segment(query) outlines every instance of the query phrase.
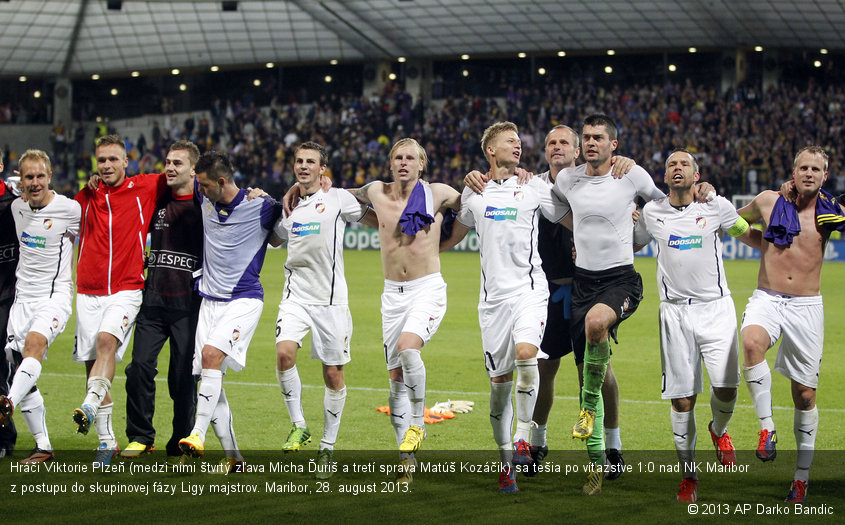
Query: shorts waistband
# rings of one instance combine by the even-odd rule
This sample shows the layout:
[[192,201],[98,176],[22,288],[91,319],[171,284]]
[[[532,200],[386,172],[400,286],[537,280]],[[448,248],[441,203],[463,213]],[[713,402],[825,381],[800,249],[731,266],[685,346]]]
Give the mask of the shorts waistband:
[[576,266],[575,271],[575,277],[578,278],[595,280],[602,279],[613,278],[637,273],[633,265],[625,265],[598,271],[587,270]]
[[820,304],[822,301],[822,295],[811,295],[813,296],[787,294],[770,289],[760,288],[755,289],[755,293],[759,292],[773,299],[789,302],[793,304]]
[[703,304],[715,302],[726,298],[730,298],[730,295],[721,296],[710,298],[689,298],[667,299],[662,302],[671,304],[682,305],[688,305]]
[[433,283],[445,283],[440,272],[436,272],[410,281],[394,281],[385,279],[384,284],[384,293],[405,293],[417,290],[425,286],[429,286]]

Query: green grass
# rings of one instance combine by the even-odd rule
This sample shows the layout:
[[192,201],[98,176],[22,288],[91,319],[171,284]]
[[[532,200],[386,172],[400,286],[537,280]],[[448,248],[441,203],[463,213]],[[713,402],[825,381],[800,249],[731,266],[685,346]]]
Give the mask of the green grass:
[[[422,353],[427,367],[429,404],[451,398],[476,401],[476,411],[427,428],[427,438],[419,457],[446,462],[450,456],[495,459],[496,455],[487,413],[489,385],[481,356],[477,311],[479,265],[477,253],[447,253],[442,256],[442,270],[448,286],[449,308],[439,331]],[[355,329],[352,340],[352,362],[345,367],[348,396],[337,447],[340,463],[364,456],[391,464],[395,443],[389,418],[374,409],[387,403],[387,376],[383,358],[379,309],[382,281],[378,251],[346,252],[346,267]],[[675,462],[668,403],[660,398],[655,260],[638,258],[635,264],[644,277],[645,298],[634,317],[620,327],[620,345],[614,347],[613,364],[620,385],[622,441],[631,465],[659,457],[667,463]],[[224,384],[235,418],[235,431],[247,461],[294,461],[294,457],[256,452],[279,450],[290,425],[275,378],[274,323],[281,292],[284,250],[270,250],[261,276],[267,297],[261,323],[251,344],[245,370],[225,376]],[[810,491],[812,504],[836,503],[838,516],[845,510],[842,474],[830,467],[844,458],[845,437],[843,400],[845,396],[845,355],[841,352],[845,317],[845,264],[827,263],[823,273],[826,319],[826,344],[817,399],[820,416],[817,450]],[[760,464],[749,451],[756,445],[757,422],[746,388],[740,384],[738,405],[729,428],[742,462],[748,459],[748,474],[702,474],[701,499],[713,503],[777,503],[785,494],[794,464],[787,451],[796,447],[792,431],[792,405],[788,380],[773,372],[773,400],[781,454],[774,464]],[[573,516],[575,505],[555,510],[549,497],[579,498],[584,475],[547,474],[520,484],[523,491],[494,513],[485,501],[495,497],[495,474],[473,475],[418,474],[412,494],[415,502],[432,501],[434,507],[453,504],[449,521],[493,522],[537,508],[541,518]],[[189,503],[193,520],[205,516],[214,521],[229,521],[203,498],[223,498],[239,516],[277,517],[286,521],[306,521],[314,517],[341,516],[337,521],[372,520],[375,512],[369,506],[403,502],[408,495],[387,494],[350,496],[340,494],[264,495],[264,480],[285,481],[288,475],[256,475],[260,496],[175,496],[161,501]],[[72,322],[51,349],[38,384],[44,396],[52,442],[57,451],[92,450],[96,437],[77,435],[70,414],[84,396],[84,368],[70,360],[74,329]],[[673,501],[680,475],[634,474],[606,484],[602,498],[613,498],[616,513],[626,508],[660,523],[687,519],[686,509]],[[567,437],[577,413],[577,377],[571,357],[566,357],[556,380],[556,402],[549,420],[548,443],[558,461],[578,464],[586,461],[583,445]],[[302,379],[305,414],[315,440],[296,460],[313,458],[322,428],[322,380],[319,362],[311,361],[306,340],[298,365]],[[149,511],[150,496],[114,495],[106,508],[93,503],[93,516],[107,517],[120,508],[121,516],[136,506],[146,522],[172,520],[173,506]],[[758,261],[726,261],[726,270],[739,316],[755,286]],[[164,380],[157,381],[156,446],[161,451],[169,435],[170,402]],[[122,447],[125,443],[125,380],[122,372],[128,360],[119,365],[112,391],[116,405],[113,425]],[[708,393],[703,393],[697,407],[699,461],[714,461],[706,426],[710,418]],[[337,475],[331,482],[336,489],[346,478],[351,484],[386,480],[385,475]],[[19,427],[18,458],[35,445],[21,418],[15,417]],[[420,509],[419,520],[435,522],[444,510]],[[207,442],[213,461],[222,455],[211,430]],[[166,378],[166,348],[160,359],[160,378]],[[169,475],[181,481],[198,482],[206,478]],[[295,481],[316,485],[309,475],[294,476]],[[10,473],[9,459],[0,460],[0,472]],[[33,500],[22,497],[10,500],[17,506]],[[163,452],[155,453],[148,461],[163,461]],[[45,513],[44,521],[68,521]],[[775,356],[774,348],[767,356],[771,365]],[[51,498],[55,503],[70,495]]]

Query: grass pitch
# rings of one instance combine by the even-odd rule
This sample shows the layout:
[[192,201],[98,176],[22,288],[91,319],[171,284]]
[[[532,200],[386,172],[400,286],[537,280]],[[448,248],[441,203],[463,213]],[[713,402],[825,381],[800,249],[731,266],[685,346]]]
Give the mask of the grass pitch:
[[[488,416],[489,384],[482,361],[477,316],[479,261],[475,253],[449,253],[442,255],[442,272],[448,285],[449,308],[445,319],[431,343],[424,348],[429,405],[451,398],[475,401],[475,411],[427,428],[427,437],[418,458],[446,472],[420,472],[408,493],[388,483],[392,478],[379,470],[395,463],[395,442],[389,418],[374,409],[387,403],[387,379],[381,342],[380,297],[382,282],[378,251],[347,251],[345,255],[353,321],[352,362],[345,367],[348,395],[335,456],[343,470],[322,486],[307,471],[322,430],[322,377],[319,363],[310,359],[308,339],[299,354],[298,366],[303,384],[303,406],[315,441],[298,454],[284,455],[278,452],[291,425],[275,378],[274,324],[282,289],[284,250],[269,250],[262,275],[266,301],[261,323],[251,344],[246,368],[223,379],[240,447],[250,464],[301,463],[305,473],[253,472],[237,478],[169,473],[130,476],[128,472],[71,474],[13,472],[10,459],[0,459],[0,471],[8,481],[0,484],[13,516],[30,516],[30,522],[67,522],[114,517],[147,523],[173,520],[183,508],[193,521],[224,522],[248,519],[357,522],[378,519],[379,514],[418,521],[495,522],[512,517],[562,519],[580,516],[587,502],[579,492],[585,478],[583,471],[544,473],[533,479],[520,478],[520,494],[512,497],[496,494],[496,473],[460,472],[462,462],[480,466],[497,458]],[[677,522],[692,519],[690,507],[673,501],[681,475],[670,471],[676,459],[669,420],[669,402],[660,399],[655,259],[636,258],[636,267],[643,276],[645,297],[636,314],[622,325],[612,361],[620,385],[622,442],[631,471],[615,482],[605,482],[603,495],[590,499],[591,518],[619,518],[621,512],[657,522]],[[759,426],[746,388],[740,384],[737,408],[729,427],[744,473],[701,473],[699,518],[756,521],[786,509],[797,522],[796,509],[782,503],[794,468],[793,411],[788,380],[773,372],[774,417],[779,433],[779,457],[774,463],[762,464],[753,456]],[[845,264],[828,263],[823,272],[822,292],[825,298],[825,353],[817,399],[820,419],[808,504],[835,521],[845,513],[845,479],[839,467],[845,459],[845,407],[845,358],[842,351],[845,311]],[[96,437],[76,435],[71,413],[84,397],[85,380],[83,367],[71,361],[74,327],[73,320],[51,349],[38,384],[47,406],[47,425],[59,459],[91,464]],[[578,411],[577,375],[571,357],[565,357],[557,377],[555,403],[547,428],[551,462],[563,469],[587,463],[583,444],[568,437]],[[167,347],[161,354],[155,419],[157,452],[137,462],[116,462],[127,465],[162,465],[172,412],[166,385]],[[739,316],[756,284],[758,261],[725,261],[726,271]],[[698,424],[697,461],[715,462],[707,428],[710,395],[703,393],[695,410]],[[125,356],[113,384],[114,426],[121,445],[125,447]],[[72,488],[68,493],[20,495],[23,485],[43,483]],[[182,487],[206,486],[203,495],[176,491],[170,497],[152,492],[154,482]],[[18,414],[19,439],[14,459],[22,458],[35,444]],[[256,492],[209,493],[211,486],[255,484]],[[209,462],[223,457],[211,430],[206,444]],[[108,497],[95,492],[95,482],[125,487]],[[276,492],[274,483],[304,486],[306,491]],[[146,484],[148,494],[128,490],[132,483]],[[88,507],[84,514],[68,513],[79,504]],[[72,493],[73,483],[82,481],[84,491]],[[403,504],[410,498],[415,503],[412,511]],[[774,363],[775,349],[768,354],[769,365]]]

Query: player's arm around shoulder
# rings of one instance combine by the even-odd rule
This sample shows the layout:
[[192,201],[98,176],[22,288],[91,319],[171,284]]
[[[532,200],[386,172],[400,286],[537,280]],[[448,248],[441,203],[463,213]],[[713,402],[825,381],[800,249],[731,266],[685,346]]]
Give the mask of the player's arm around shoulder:
[[68,224],[67,235],[73,238],[78,237],[80,229],[82,210],[81,204],[76,199],[68,199]]
[[633,251],[637,252],[650,243],[654,236],[649,229],[649,221],[656,205],[656,201],[650,201],[640,210],[638,218],[634,221],[633,228]]
[[355,188],[347,190],[360,202],[364,204],[373,204],[374,200],[378,200],[379,196],[384,194],[385,186],[383,182],[379,181],[372,181],[359,188]]
[[434,206],[435,210],[451,209],[455,211],[459,211],[461,207],[461,193],[449,185],[441,183],[431,183],[430,186],[434,202]]
[[738,210],[739,215],[750,224],[753,224],[762,221],[768,221],[772,209],[779,196],[777,192],[770,190],[765,190],[759,194],[748,204]]
[[[474,224],[474,219],[470,207],[470,202],[477,199],[482,199],[481,195],[474,192],[468,185],[458,197],[459,209],[457,216],[452,225],[451,235],[445,239],[441,239],[439,249],[440,252],[446,251],[452,248],[463,240]],[[457,190],[452,189],[457,194]]]

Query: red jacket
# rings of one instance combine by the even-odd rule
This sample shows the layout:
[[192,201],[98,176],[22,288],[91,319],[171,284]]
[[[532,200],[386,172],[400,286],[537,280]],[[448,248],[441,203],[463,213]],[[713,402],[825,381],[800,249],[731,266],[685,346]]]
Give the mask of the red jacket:
[[128,178],[118,187],[111,187],[101,183],[95,192],[85,188],[74,197],[80,203],[82,210],[77,271],[77,293],[92,295],[109,295],[126,290],[139,290],[144,288],[144,269],[146,238],[157,199],[167,189],[166,180],[163,174],[143,174]]

